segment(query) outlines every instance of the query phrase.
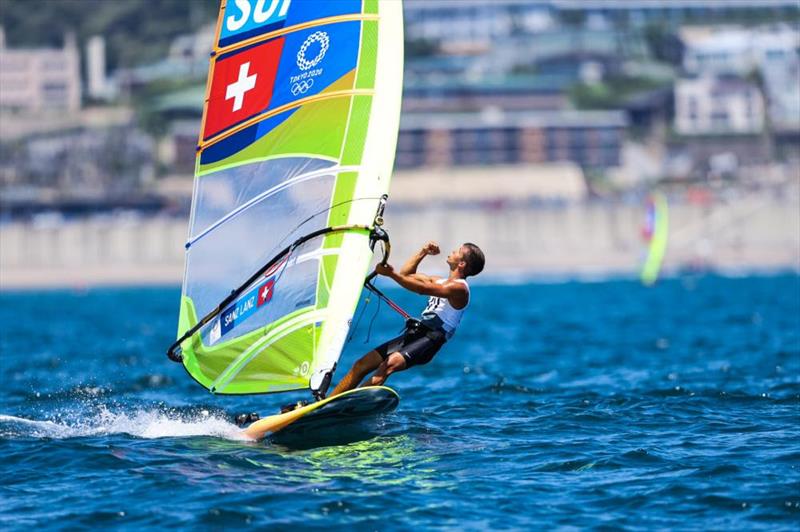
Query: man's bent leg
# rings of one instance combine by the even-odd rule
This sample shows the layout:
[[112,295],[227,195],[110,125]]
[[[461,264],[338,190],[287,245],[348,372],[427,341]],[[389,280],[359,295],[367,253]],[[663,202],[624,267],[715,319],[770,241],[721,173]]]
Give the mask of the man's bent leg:
[[334,396],[346,391],[356,388],[366,375],[380,366],[383,360],[379,353],[374,350],[369,352],[358,360],[355,363],[348,373],[342,379],[337,385],[333,391],[329,396]]
[[408,366],[405,358],[400,352],[394,352],[384,361],[379,365],[376,372],[369,381],[369,386],[382,386],[391,374],[405,370]]

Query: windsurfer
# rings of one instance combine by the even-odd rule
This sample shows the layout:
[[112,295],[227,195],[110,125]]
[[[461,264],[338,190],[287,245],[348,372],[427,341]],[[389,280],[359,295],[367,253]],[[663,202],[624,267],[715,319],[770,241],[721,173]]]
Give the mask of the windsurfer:
[[332,396],[357,387],[370,372],[376,371],[366,384],[373,386],[382,385],[390,375],[414,366],[427,364],[441,348],[454,334],[469,303],[470,293],[466,278],[481,273],[485,262],[484,254],[476,244],[465,243],[449,254],[446,260],[450,271],[447,278],[418,273],[417,268],[426,256],[440,254],[439,245],[431,241],[424,246],[397,271],[389,264],[379,264],[376,268],[377,273],[390,278],[404,288],[416,293],[429,296],[428,303],[421,316],[421,320],[409,319],[402,334],[380,345],[359,359],[332,392]]

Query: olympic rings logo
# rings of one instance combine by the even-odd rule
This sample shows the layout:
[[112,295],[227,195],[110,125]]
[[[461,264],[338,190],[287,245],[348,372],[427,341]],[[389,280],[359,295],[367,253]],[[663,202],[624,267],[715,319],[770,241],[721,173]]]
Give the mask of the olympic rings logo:
[[294,96],[298,96],[300,94],[305,94],[313,85],[314,79],[307,79],[309,80],[304,80],[294,83],[291,87],[291,91]]
[[[297,54],[297,65],[302,70],[307,70],[317,65],[324,57],[329,47],[329,37],[327,33],[323,31],[316,31],[307,38],[301,46]],[[319,42],[320,46],[320,50],[316,56],[310,60],[306,58],[306,53],[310,45],[315,42]]]

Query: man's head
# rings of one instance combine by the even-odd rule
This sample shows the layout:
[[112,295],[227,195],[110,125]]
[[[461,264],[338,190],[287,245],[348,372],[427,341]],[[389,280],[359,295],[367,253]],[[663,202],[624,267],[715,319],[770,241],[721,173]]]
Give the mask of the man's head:
[[447,262],[452,270],[459,269],[465,278],[479,274],[483,270],[485,262],[484,254],[478,246],[472,243],[464,243],[457,249],[451,252],[447,258]]

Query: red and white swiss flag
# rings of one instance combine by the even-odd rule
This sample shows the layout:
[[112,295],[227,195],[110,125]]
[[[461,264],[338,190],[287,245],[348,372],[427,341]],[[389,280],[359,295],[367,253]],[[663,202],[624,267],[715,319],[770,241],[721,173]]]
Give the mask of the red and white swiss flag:
[[270,301],[272,297],[274,284],[274,280],[272,279],[264,284],[259,288],[257,306],[259,307],[266,303]]
[[227,128],[265,110],[268,106],[272,96],[274,83],[285,38],[278,38],[216,61],[214,68],[203,134],[203,138],[206,139]]

